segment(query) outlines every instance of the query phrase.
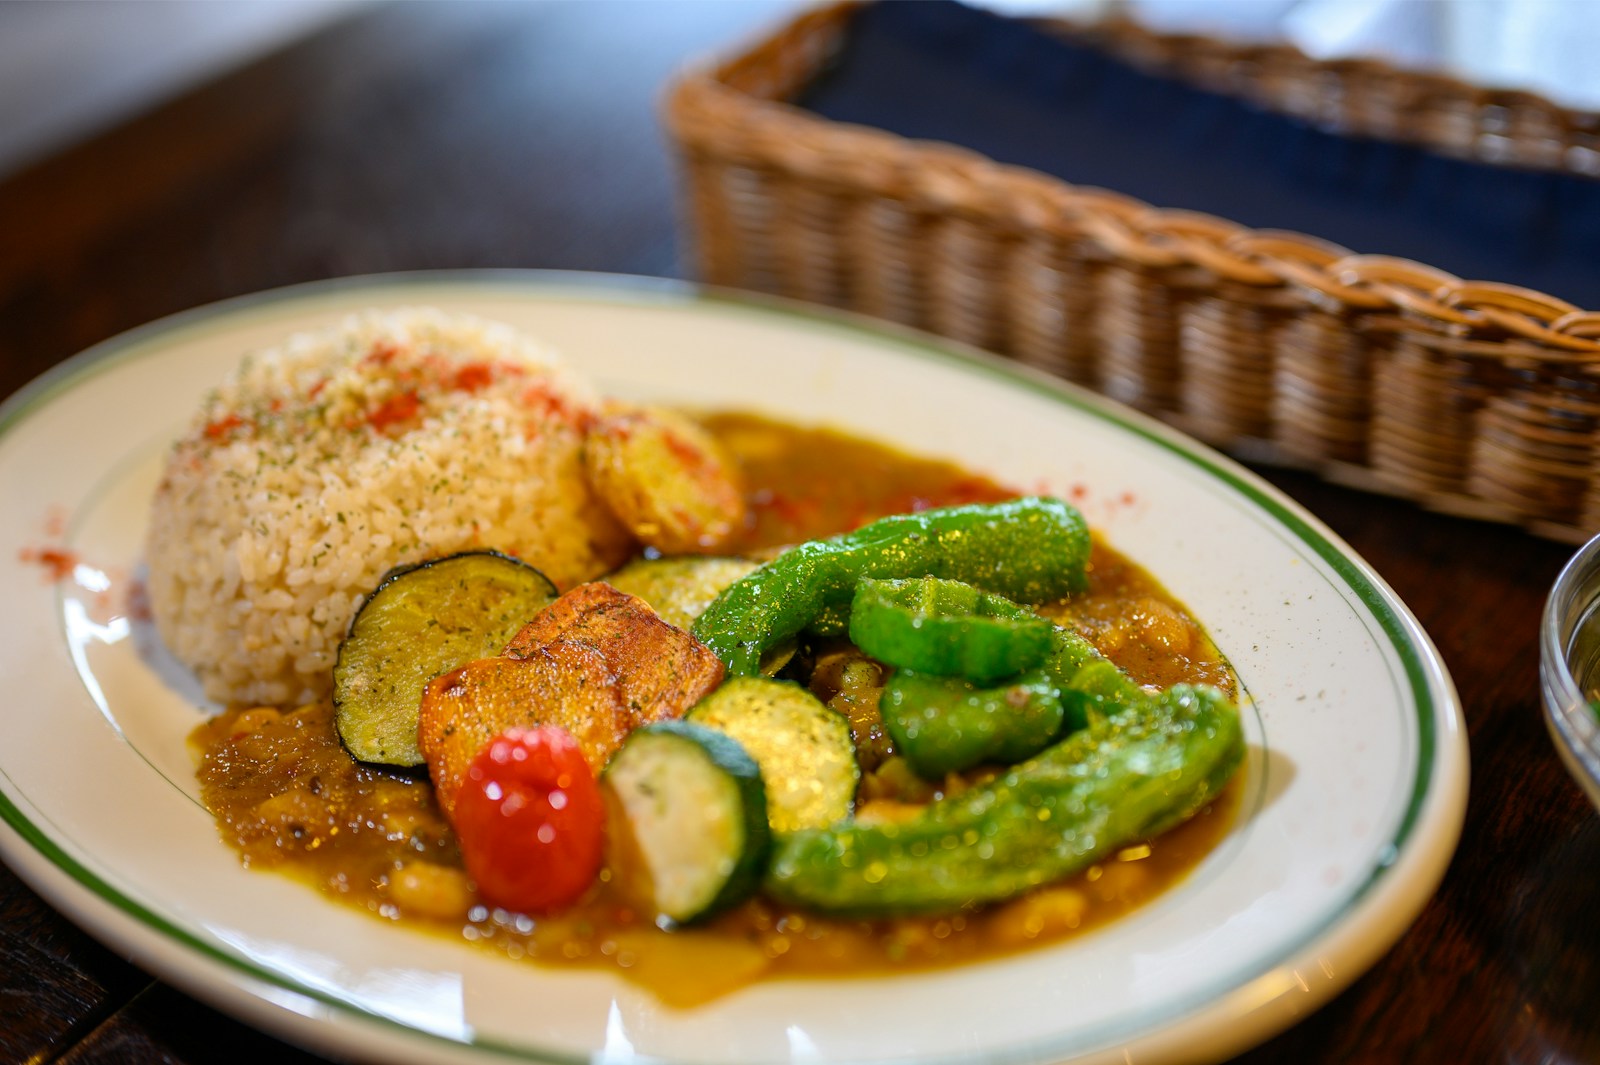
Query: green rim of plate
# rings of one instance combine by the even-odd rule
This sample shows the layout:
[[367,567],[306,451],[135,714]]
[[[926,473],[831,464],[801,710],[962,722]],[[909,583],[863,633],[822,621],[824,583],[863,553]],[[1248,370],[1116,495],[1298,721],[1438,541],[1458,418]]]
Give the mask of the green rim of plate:
[[[1173,1003],[1163,1017],[1140,1017],[1138,1031],[1119,1031],[1121,1021],[1053,1043],[1045,1041],[994,1052],[923,1059],[925,1064],[1024,1062],[1085,1053],[1174,1024],[1290,960],[1349,914],[1393,868],[1411,837],[1430,795],[1438,756],[1437,700],[1412,629],[1366,570],[1268,488],[1196,442],[1109,401],[1087,395],[1028,367],[889,323],[758,294],[709,289],[686,282],[635,276],[518,270],[485,270],[408,273],[353,277],[308,283],[235,298],[169,316],[106,340],[61,363],[0,404],[0,438],[8,434],[42,406],[99,373],[128,361],[160,353],[159,343],[182,333],[192,337],[219,325],[233,327],[252,311],[279,311],[284,304],[303,302],[308,312],[340,304],[364,291],[385,295],[410,287],[459,288],[482,292],[493,289],[538,299],[565,298],[630,306],[710,306],[760,317],[784,317],[812,327],[871,338],[920,357],[954,365],[1042,396],[1113,425],[1194,465],[1267,514],[1324,562],[1378,622],[1402,666],[1415,705],[1418,745],[1412,788],[1394,835],[1365,880],[1326,919],[1266,960],[1258,960],[1193,1001]],[[446,1046],[563,1065],[590,1065],[599,1059],[478,1036],[460,1039],[417,1027],[297,981],[205,941],[119,890],[73,857],[30,820],[7,793],[0,791],[0,819],[51,865],[98,900],[150,930],[236,972],[319,1003],[349,1017]],[[285,1011],[285,1016],[318,1023],[316,1016]]]

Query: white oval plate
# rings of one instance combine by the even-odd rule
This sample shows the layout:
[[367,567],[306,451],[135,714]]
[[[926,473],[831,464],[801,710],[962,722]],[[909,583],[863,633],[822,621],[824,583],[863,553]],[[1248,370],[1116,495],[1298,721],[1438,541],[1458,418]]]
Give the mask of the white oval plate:
[[[0,410],[0,690],[8,693],[0,725],[0,853],[24,878],[78,922],[181,988],[298,1043],[339,1055],[398,1060],[668,1061],[673,1063],[1171,1061],[1219,1058],[1266,1038],[1331,997],[1395,941],[1436,887],[1459,835],[1469,771],[1460,706],[1440,659],[1413,617],[1376,575],[1310,515],[1237,465],[1140,416],[1028,370],[892,327],[674,284],[556,274],[478,273],[359,279],[274,292],[180,315],[99,345],[22,391]],[[695,1010],[671,1010],[607,972],[545,969],[384,923],[283,878],[244,871],[198,802],[185,736],[204,714],[189,688],[146,663],[125,600],[162,454],[201,397],[244,353],[364,307],[420,303],[505,320],[554,345],[609,393],[712,407],[738,407],[847,428],[1080,502],[1094,527],[1156,575],[1203,620],[1247,687],[1248,772],[1238,826],[1187,880],[1133,916],[1076,939],[1004,960],[894,978],[767,981]],[[30,557],[49,546],[69,548],[81,561],[70,579],[55,581]]]

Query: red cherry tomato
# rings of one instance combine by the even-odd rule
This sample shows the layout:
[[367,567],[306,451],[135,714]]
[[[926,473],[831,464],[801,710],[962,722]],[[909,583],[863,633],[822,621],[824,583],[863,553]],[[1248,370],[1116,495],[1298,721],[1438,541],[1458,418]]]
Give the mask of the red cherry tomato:
[[562,727],[511,728],[488,743],[471,762],[457,799],[454,818],[464,861],[483,898],[495,906],[522,912],[553,910],[577,900],[594,880],[602,862],[604,806],[595,777],[573,738]]

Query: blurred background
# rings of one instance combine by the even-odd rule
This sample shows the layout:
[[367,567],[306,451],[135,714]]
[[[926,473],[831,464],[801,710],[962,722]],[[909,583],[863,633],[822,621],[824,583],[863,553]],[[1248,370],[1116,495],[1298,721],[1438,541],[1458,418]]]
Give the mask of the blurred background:
[[110,0],[60,3],[49,0],[19,0],[0,4],[0,174],[130,116],[206,79],[343,17],[369,0],[238,0],[234,2]]
[[[8,0],[0,5],[0,175],[67,143],[122,119],[215,75],[385,0]],[[1246,41],[1285,41],[1318,58],[1370,56],[1413,68],[1450,73],[1482,84],[1536,91],[1570,107],[1600,108],[1600,18],[1587,0],[1181,0],[993,0],[985,5],[1007,13],[1098,17],[1120,13],[1161,31],[1218,35]]]

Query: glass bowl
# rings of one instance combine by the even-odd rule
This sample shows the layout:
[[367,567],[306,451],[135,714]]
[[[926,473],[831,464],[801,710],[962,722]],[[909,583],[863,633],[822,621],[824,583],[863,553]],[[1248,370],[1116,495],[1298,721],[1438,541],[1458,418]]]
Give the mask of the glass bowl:
[[1558,751],[1574,778],[1581,784],[1596,807],[1600,809],[1600,702],[1595,701],[1600,695],[1600,536],[1596,536],[1574,555],[1557,578],[1546,605],[1541,626],[1541,683],[1546,721]]

